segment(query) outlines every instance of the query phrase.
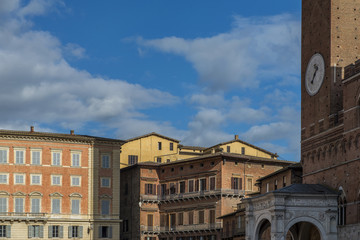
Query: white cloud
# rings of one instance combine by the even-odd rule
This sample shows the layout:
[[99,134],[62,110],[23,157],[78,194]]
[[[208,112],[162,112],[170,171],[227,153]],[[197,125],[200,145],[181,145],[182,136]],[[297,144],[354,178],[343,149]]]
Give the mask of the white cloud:
[[283,85],[293,74],[298,74],[300,54],[300,22],[289,15],[281,15],[279,16],[257,19],[236,17],[233,29],[229,32],[206,38],[186,39],[175,37],[167,37],[159,39],[145,40],[141,38],[138,39],[138,44],[157,49],[157,50],[182,56],[192,63],[199,74],[201,81],[214,90],[225,89],[230,87],[251,88],[256,88],[261,80],[278,78]]
[[[15,127],[28,126],[35,122],[58,124],[62,126],[83,126],[85,122],[97,121],[106,125],[115,125],[119,128],[124,128],[128,126],[120,126],[115,124],[124,121],[130,124],[132,120],[146,118],[140,110],[175,104],[179,99],[171,94],[155,89],[145,88],[139,85],[129,83],[123,80],[115,79],[108,80],[93,76],[86,71],[82,71],[73,67],[65,60],[64,55],[70,52],[77,57],[84,57],[85,50],[77,45],[72,44],[64,45],[55,37],[48,32],[36,31],[31,28],[31,23],[28,18],[17,19],[12,16],[0,23],[0,107],[2,111],[0,118],[0,126],[9,127]],[[22,17],[37,14],[45,14],[51,7],[48,1],[35,0],[23,7],[1,4],[1,8],[13,12]],[[19,123],[10,125],[11,121]]]

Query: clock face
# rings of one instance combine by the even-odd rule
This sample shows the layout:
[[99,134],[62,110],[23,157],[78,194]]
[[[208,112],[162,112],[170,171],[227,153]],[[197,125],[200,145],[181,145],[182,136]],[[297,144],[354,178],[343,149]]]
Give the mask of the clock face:
[[323,82],[324,77],[325,73],[325,65],[324,60],[321,54],[317,53],[311,57],[306,70],[305,81],[305,83],[306,89],[309,95],[312,96],[316,94],[319,90]]

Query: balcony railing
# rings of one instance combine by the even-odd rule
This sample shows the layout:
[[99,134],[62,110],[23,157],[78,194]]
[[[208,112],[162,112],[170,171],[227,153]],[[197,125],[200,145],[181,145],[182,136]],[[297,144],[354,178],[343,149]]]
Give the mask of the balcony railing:
[[141,199],[144,201],[150,202],[171,201],[176,200],[196,198],[205,198],[215,196],[224,196],[241,197],[245,195],[245,191],[241,190],[229,189],[223,189],[219,190],[211,190],[192,192],[171,194],[165,195],[141,195]]
[[89,214],[63,214],[41,213],[35,213],[23,212],[19,213],[15,212],[0,212],[0,219],[9,220],[34,220],[38,221],[52,219],[50,218],[57,219],[85,219],[92,218],[104,220],[119,220],[120,218],[119,214],[106,215],[96,214],[91,215]]
[[203,231],[218,231],[222,229],[222,224],[223,223],[220,222],[216,223],[210,223],[198,224],[186,225],[166,226],[162,227],[158,226],[146,226],[142,225],[140,226],[140,230],[145,233],[156,233],[161,234],[161,233],[165,234],[170,233],[184,232]]

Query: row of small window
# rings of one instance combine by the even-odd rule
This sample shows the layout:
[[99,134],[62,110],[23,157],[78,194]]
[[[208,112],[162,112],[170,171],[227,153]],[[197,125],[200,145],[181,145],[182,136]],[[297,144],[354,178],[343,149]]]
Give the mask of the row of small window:
[[[26,183],[26,174],[22,173],[14,173],[13,176],[14,176],[14,180],[13,184],[17,185],[17,184],[21,185],[25,185]],[[33,185],[42,185],[42,174],[30,174],[30,184]],[[62,184],[62,175],[51,175],[51,185],[56,186],[61,186]],[[77,186],[75,187],[81,186],[81,176],[70,176],[70,182],[71,186]],[[9,184],[9,173],[0,173],[0,184]]]
[[[210,166],[213,167],[211,166],[215,166],[215,162],[210,162]],[[200,163],[199,166],[199,167],[203,167],[205,166],[204,163]],[[178,170],[183,171],[184,169],[184,167],[182,166],[178,168],[180,169]],[[194,168],[194,165],[189,165],[189,168],[192,169]],[[175,171],[175,168],[172,168],[170,169],[172,173],[173,172]],[[161,169],[163,170],[160,172],[164,173],[165,171],[165,169]],[[169,158],[167,162],[170,162],[170,160]],[[161,163],[161,159],[160,157],[160,161]]]
[[[160,217],[160,226],[172,226],[183,225],[204,224],[205,222],[205,217],[206,211],[204,210],[201,210],[197,211],[190,211],[186,213],[182,212],[178,213],[166,214],[161,214]],[[207,222],[211,224],[215,223],[216,217],[215,213],[217,212],[214,210],[208,210],[208,215]],[[152,226],[152,221],[153,216],[152,214],[148,214],[148,226]],[[187,222],[185,222],[184,215],[186,216],[187,213]],[[197,217],[194,217],[194,214],[197,214]],[[197,219],[197,222],[194,221],[194,219]]]
[[[241,147],[241,154],[244,155],[245,155],[245,147]],[[230,146],[226,146],[227,148],[226,152],[227,151],[229,154],[231,151]]]
[[[174,146],[172,142],[170,142],[169,145],[169,150],[172,151],[174,150]],[[162,142],[158,142],[158,150],[162,150]]]
[[[44,226],[42,225],[28,225],[28,238],[43,238],[44,236]],[[63,226],[57,225],[52,225],[48,226],[48,238],[63,238]],[[83,236],[83,227],[81,226],[69,226],[68,229],[68,238],[82,238]],[[2,237],[11,238],[11,225],[0,225],[0,237]]]
[[[21,197],[18,197],[14,198],[14,212],[17,213],[24,213],[25,205],[25,198]],[[41,213],[41,209],[42,203],[41,205],[42,199],[40,198],[31,198],[30,201],[31,206],[30,207],[31,213]],[[51,213],[54,214],[61,214],[61,205],[62,199],[60,198],[52,198],[51,201]],[[72,199],[70,200],[71,208],[71,214],[78,215],[80,214],[81,200],[79,199]],[[4,213],[9,212],[8,209],[8,198],[6,197],[1,197],[0,200],[0,212]]]
[[[167,195],[172,194],[185,193],[186,191],[186,181],[181,181],[177,183],[162,184],[157,186],[155,185],[157,184],[145,184],[145,194],[148,195]],[[216,188],[216,178],[214,177],[209,177],[209,179],[205,178],[197,179],[191,179],[187,181],[188,185],[187,192],[191,193],[192,192],[205,191],[210,190],[215,190]],[[208,180],[210,185],[211,186],[207,187],[207,184]]]
[[[26,164],[25,154],[26,150],[22,148],[20,149],[14,147],[14,164]],[[42,165],[42,149],[31,149],[31,165]],[[62,150],[51,150],[51,166],[62,166]],[[81,152],[77,151],[71,151],[71,167],[81,167]],[[9,163],[9,148],[0,147],[0,164],[4,164]],[[110,155],[101,155],[101,168],[110,168]]]
[[[243,183],[243,178],[235,177],[231,177],[231,189],[238,190],[243,190]],[[247,178],[247,182],[246,189],[244,189],[244,190],[251,191],[253,190],[253,179],[251,178]]]
[[[287,179],[286,176],[283,176],[282,183],[282,187],[286,187],[287,183]],[[276,180],[278,179],[274,180],[274,190],[277,190],[278,188],[278,180]],[[266,183],[266,192],[269,192],[270,190],[270,183]]]

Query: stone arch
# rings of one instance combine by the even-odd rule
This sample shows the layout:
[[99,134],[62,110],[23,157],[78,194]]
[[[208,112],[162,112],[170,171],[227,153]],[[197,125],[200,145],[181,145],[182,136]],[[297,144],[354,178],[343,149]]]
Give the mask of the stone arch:
[[350,152],[352,145],[352,143],[354,138],[351,134],[351,136],[349,136],[349,138],[347,142],[348,143],[347,146],[348,144],[348,149]]
[[325,145],[323,148],[323,149],[322,156],[323,154],[322,158],[325,160],[327,149],[328,147]]
[[317,156],[319,162],[321,158],[322,149],[321,146],[317,151]]
[[340,148],[341,146],[341,151],[342,153],[346,153],[346,145],[347,141],[345,137],[341,142]]
[[334,144],[332,143],[330,145],[329,143],[328,151],[330,157],[334,148]]
[[[271,234],[271,219],[270,215],[267,215],[263,214],[266,216],[261,217],[260,215],[258,222],[257,220],[256,227],[255,236],[254,240],[268,240],[267,236],[265,235]],[[270,240],[272,238],[268,239]]]
[[[309,223],[315,226],[319,232],[321,240],[325,240],[326,238],[326,232],[325,228],[321,223],[320,221],[314,218],[306,216],[302,216],[304,217],[298,217],[293,219],[289,222],[287,224],[285,228],[284,234],[286,234],[291,230],[289,229],[295,225],[295,224],[304,222],[305,223]],[[301,239],[301,236],[299,236],[299,239]]]
[[10,193],[6,191],[0,191],[0,196],[10,196]]
[[43,194],[37,191],[33,191],[35,192],[32,192],[28,195],[33,197],[35,196],[38,197],[42,197],[43,195]]

